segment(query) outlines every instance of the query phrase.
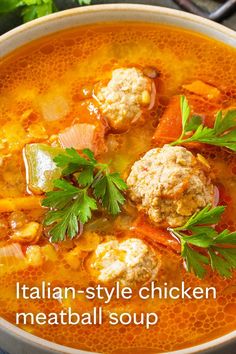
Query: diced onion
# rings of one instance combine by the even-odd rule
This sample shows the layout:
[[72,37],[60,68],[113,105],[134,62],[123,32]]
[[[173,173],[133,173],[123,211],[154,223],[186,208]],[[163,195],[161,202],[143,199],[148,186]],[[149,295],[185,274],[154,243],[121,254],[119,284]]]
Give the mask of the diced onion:
[[13,243],[2,247],[0,247],[0,264],[10,265],[14,263],[14,260],[24,260],[24,258],[25,258],[20,245],[17,243]]
[[93,144],[95,132],[95,126],[91,124],[82,123],[80,124],[76,124],[70,127],[65,129],[64,131],[59,134],[59,140],[63,148],[74,148],[77,150],[81,150],[87,148],[93,150],[94,144]]
[[45,96],[40,100],[40,106],[43,117],[46,121],[54,121],[59,120],[65,117],[69,112],[69,105],[66,99],[61,95],[56,96],[52,96],[52,94],[49,94]]
[[214,187],[214,196],[213,205],[214,207],[218,205],[219,201],[219,190],[215,185]]

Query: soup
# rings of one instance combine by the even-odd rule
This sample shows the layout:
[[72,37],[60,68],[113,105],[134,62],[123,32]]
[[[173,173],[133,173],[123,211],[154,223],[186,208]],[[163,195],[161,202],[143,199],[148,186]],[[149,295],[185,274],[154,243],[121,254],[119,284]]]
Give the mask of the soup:
[[[96,25],[70,30],[41,39],[18,50],[2,60],[0,75],[0,213],[0,316],[16,324],[16,312],[48,313],[70,308],[80,314],[93,311],[94,307],[102,306],[105,320],[101,325],[82,325],[18,324],[22,329],[48,340],[71,347],[105,353],[134,353],[169,352],[206,342],[236,329],[236,255],[235,251],[236,179],[235,130],[236,84],[236,53],[234,49],[199,35],[172,27],[134,23]],[[108,303],[98,299],[91,301],[82,293],[74,298],[16,299],[16,282],[41,288],[42,283],[63,289],[70,286],[80,289],[101,285],[109,288],[115,284],[133,289],[132,299],[113,299]],[[215,288],[218,296],[199,299],[163,299],[156,297],[144,300],[137,295],[138,288],[152,284],[162,287],[180,287],[183,282],[188,287]],[[110,325],[106,319],[111,311],[122,314],[158,313],[158,324],[149,328],[131,323],[128,327],[122,324]]]

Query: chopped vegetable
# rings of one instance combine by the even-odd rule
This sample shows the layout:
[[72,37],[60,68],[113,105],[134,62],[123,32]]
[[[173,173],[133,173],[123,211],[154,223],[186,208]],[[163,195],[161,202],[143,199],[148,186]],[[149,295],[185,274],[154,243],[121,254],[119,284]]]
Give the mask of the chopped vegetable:
[[29,126],[28,131],[28,135],[29,137],[34,139],[34,142],[37,139],[39,141],[45,140],[44,141],[49,138],[48,137],[46,130],[43,124],[40,124],[38,121],[37,123],[33,123]]
[[86,148],[93,150],[95,130],[95,125],[83,123],[79,124],[76,124],[70,127],[65,129],[64,131],[59,134],[59,140],[63,148],[73,148],[77,150],[82,150]]
[[204,265],[210,265],[212,269],[218,272],[222,276],[227,278],[231,277],[233,269],[236,269],[236,232],[230,232],[229,230],[225,230],[219,233],[216,230],[213,225],[218,223],[225,209],[225,206],[219,206],[212,208],[208,206],[196,213],[181,227],[175,228],[169,228],[169,231],[181,241],[181,254],[186,263],[186,267],[189,272],[193,271],[195,275],[202,279],[205,276],[206,272]]
[[[54,0],[1,0],[0,5],[0,14],[2,14],[10,12],[15,10],[19,8],[21,9],[21,14],[24,22],[27,22],[32,20],[49,14],[58,11],[58,9]],[[76,3],[80,5],[89,5],[91,2],[91,0],[75,0]]]
[[181,122],[180,97],[181,96],[175,96],[173,97],[172,97],[168,105],[161,118],[156,130],[153,138],[155,142],[159,143],[163,144],[168,143],[178,138],[178,137],[181,133],[182,129]]
[[44,144],[39,144],[35,143],[26,145],[24,151],[26,167],[28,187],[31,191],[38,194],[52,190],[53,186],[53,180],[61,177],[61,168],[57,166],[53,160],[53,158],[63,151],[62,149],[54,147]]
[[8,219],[8,221],[10,225],[13,230],[18,229],[24,226],[27,222],[27,218],[24,212],[20,211],[16,211],[11,213]]
[[[58,155],[54,160],[57,166],[63,169],[62,174],[71,180],[69,182],[64,179],[55,180],[54,183],[55,190],[47,193],[42,205],[51,209],[47,214],[45,220],[45,225],[52,226],[49,232],[53,242],[64,241],[67,236],[72,239],[80,233],[80,226],[88,222],[92,215],[92,211],[96,210],[98,206],[97,202],[101,202],[102,206],[107,209],[110,214],[114,215],[120,213],[120,205],[124,204],[125,199],[122,193],[127,187],[125,183],[120,177],[118,173],[110,173],[108,165],[97,162],[92,151],[88,149],[82,151],[84,156],[80,155],[74,148],[66,149],[64,153]],[[76,178],[76,187],[72,182],[72,177]]]
[[112,221],[109,218],[105,217],[99,217],[101,218],[97,218],[89,222],[85,225],[84,230],[86,232],[95,232],[98,230],[104,232],[110,232],[114,229]]
[[1,126],[0,136],[1,148],[3,149],[7,147],[8,152],[12,151],[10,152],[18,151],[22,149],[24,145],[30,141],[30,139],[27,135],[27,133],[24,128],[21,122],[19,121],[14,122],[10,120]]
[[78,246],[72,250],[67,253],[64,258],[65,258],[66,263],[74,270],[76,270],[80,267],[83,260],[83,256],[87,254],[88,253],[83,252]]
[[24,260],[24,255],[22,251],[21,246],[17,243],[13,243],[0,248],[0,266],[1,264],[8,265],[13,265],[15,259],[16,260]]
[[57,253],[53,245],[49,244],[47,244],[41,247],[41,252],[46,262],[47,261],[52,261],[52,262],[57,260]]
[[208,170],[210,170],[211,167],[209,163],[206,158],[202,155],[201,154],[197,154],[197,160]]
[[20,228],[15,230],[13,234],[11,236],[11,240],[21,243],[29,243],[33,244],[37,243],[41,235],[42,227],[39,223],[31,221],[31,222],[28,223]]
[[183,85],[183,88],[188,91],[195,94],[206,98],[211,100],[219,98],[220,94],[220,91],[215,87],[211,85],[207,84],[200,80],[196,80],[190,84]]
[[61,91],[57,93],[56,89],[52,88],[47,94],[41,97],[38,101],[42,115],[45,120],[50,122],[52,121],[56,121],[62,119],[66,117],[70,110],[70,109],[69,105],[66,99],[62,94]]
[[41,247],[37,245],[31,245],[33,246],[29,246],[26,251],[26,258],[28,265],[32,266],[33,267],[38,267],[42,265],[44,260],[43,253],[42,255]]
[[99,244],[100,244],[101,240],[100,236],[95,232],[90,232],[86,231],[80,236],[78,240],[75,240],[75,244],[77,245],[80,250],[87,252],[91,252],[95,250]]
[[135,221],[132,227],[133,232],[138,236],[147,240],[152,243],[164,246],[169,248],[175,252],[180,253],[180,244],[176,238],[171,237],[170,233],[165,229],[158,228],[155,226],[148,222],[147,218],[143,215],[140,215]]
[[[175,141],[171,143],[172,146],[184,144],[188,143],[193,142],[203,143],[227,148],[233,151],[236,151],[236,110],[230,110],[223,116],[222,111],[219,111],[216,116],[216,117],[213,129],[208,127],[203,124],[201,119],[197,116],[190,116],[190,108],[187,100],[185,96],[181,96],[180,101],[181,110],[182,116],[182,132],[179,138]],[[191,136],[187,138],[186,133],[191,131],[193,132]]]
[[6,198],[0,199],[0,213],[17,211],[18,210],[28,210],[37,209],[41,208],[41,202],[42,198],[37,196],[28,196],[26,197],[10,198]]

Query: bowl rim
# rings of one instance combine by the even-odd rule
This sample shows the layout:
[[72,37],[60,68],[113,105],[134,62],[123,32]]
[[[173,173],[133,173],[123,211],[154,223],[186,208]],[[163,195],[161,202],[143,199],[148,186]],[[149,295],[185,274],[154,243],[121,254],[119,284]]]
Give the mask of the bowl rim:
[[[215,34],[205,36],[213,38],[221,42],[225,43],[225,40],[216,38],[221,34],[230,39],[230,43],[226,43],[232,47],[236,47],[236,32],[220,24],[204,18],[183,11],[150,5],[134,4],[127,4],[122,3],[118,4],[105,4],[74,8],[49,15],[27,23],[20,26],[0,36],[0,57],[10,54],[16,49],[39,38],[45,37],[49,34],[60,32],[60,29],[47,29],[48,33],[43,35],[39,33],[34,39],[25,39],[22,44],[11,46],[5,52],[1,53],[1,47],[11,43],[12,39],[18,36],[19,38],[33,29],[39,30],[42,26],[62,21],[66,18],[78,17],[85,14],[93,15],[105,12],[103,11],[121,11],[129,13],[132,11],[149,13],[150,15],[154,13],[162,15],[166,17],[174,17],[179,20],[184,21],[190,21],[200,27],[201,26],[211,29]],[[97,353],[72,348],[55,343],[41,338],[25,331],[13,324],[0,317],[0,329],[24,343],[29,343],[32,347],[36,347],[40,346],[52,353],[64,354],[62,353],[75,354]],[[236,339],[236,329],[234,331],[210,341],[188,348],[170,352],[167,354],[187,354],[202,353],[206,350],[219,349],[223,346],[235,341]],[[115,21],[99,21],[91,21],[91,24],[102,23],[111,23]],[[198,27],[198,30],[189,29],[191,32],[204,35]],[[69,26],[61,29],[61,31],[67,28],[73,28],[77,26]],[[78,27],[85,25],[77,23]],[[158,21],[151,21],[147,23],[157,22]],[[125,20],[122,22],[133,22]],[[177,25],[175,27],[182,27]],[[182,28],[186,28],[184,25]]]
[[[0,317],[0,331],[2,330],[12,337],[24,343],[30,344],[34,348],[39,346],[53,354],[98,354],[100,353],[83,350],[58,344],[27,332],[6,320]],[[168,352],[168,354],[204,354],[206,350],[222,349],[223,351],[225,345],[227,345],[236,340],[236,330],[213,340],[195,346]],[[157,354],[165,354],[165,352],[157,352]]]
[[[12,49],[10,45],[6,54],[1,52],[1,46],[5,43],[11,44],[11,40],[16,36],[20,38],[20,36],[35,28],[41,28],[45,25],[59,21],[69,17],[77,17],[79,14],[84,15],[93,13],[94,14],[104,13],[105,10],[110,12],[119,10],[125,12],[130,13],[133,11],[141,13],[145,12],[151,15],[152,13],[164,15],[166,17],[174,17],[177,19],[184,21],[191,21],[192,24],[200,25],[212,31],[217,32],[218,36],[222,35],[230,40],[227,44],[223,38],[217,38],[217,40],[236,48],[236,31],[226,27],[221,24],[205,18],[180,10],[152,5],[140,4],[131,4],[117,3],[115,4],[104,4],[78,7],[57,12],[34,20],[21,25],[11,30],[0,36],[0,58],[22,46],[22,44]],[[190,29],[191,32],[204,35],[204,31],[196,30]],[[108,22],[114,22],[112,21],[99,21],[90,22],[92,24]],[[45,37],[44,35],[40,35],[31,40],[32,42],[36,39]],[[48,34],[59,32],[57,30],[51,32],[48,26]],[[205,35],[205,36],[216,39],[216,36]],[[66,27],[69,28],[74,28],[77,26]],[[30,43],[28,39],[25,43]],[[150,21],[151,24],[154,21]],[[178,25],[174,26],[178,28]]]

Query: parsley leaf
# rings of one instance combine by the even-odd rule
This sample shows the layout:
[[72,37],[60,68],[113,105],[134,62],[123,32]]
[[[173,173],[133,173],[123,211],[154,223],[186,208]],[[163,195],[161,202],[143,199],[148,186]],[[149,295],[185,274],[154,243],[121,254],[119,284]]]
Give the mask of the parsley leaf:
[[188,102],[185,96],[181,96],[180,99],[181,102],[180,103],[182,118],[182,122],[183,132],[185,131],[186,127],[187,124],[189,119],[190,113],[190,108],[188,104]]
[[[171,146],[179,145],[191,142],[198,142],[216,146],[225,147],[233,151],[236,151],[236,110],[229,110],[224,116],[221,110],[217,113],[213,129],[205,126],[204,126],[202,122],[201,117],[195,116],[190,117],[190,108],[187,100],[185,96],[181,96],[180,101],[181,110],[182,118],[182,132],[179,138],[175,141],[170,144]],[[193,132],[190,137],[186,137],[186,133],[191,131]]]
[[215,239],[215,242],[221,244],[236,245],[236,232],[230,232],[229,230],[225,230],[219,234],[218,235]]
[[85,166],[81,172],[79,174],[77,180],[78,183],[83,186],[91,185],[93,183],[94,175],[93,177],[94,167],[92,166]]
[[99,163],[95,158],[93,152],[88,149],[84,149],[81,156],[75,149],[71,148],[58,155],[54,160],[57,166],[63,169],[62,174],[63,178],[54,181],[55,190],[46,193],[46,196],[41,205],[50,209],[47,213],[44,222],[46,226],[51,227],[49,231],[53,242],[57,242],[65,240],[67,236],[72,239],[79,233],[79,225],[87,223],[92,216],[92,212],[98,208],[98,202],[111,214],[116,216],[120,211],[120,206],[124,204],[125,198],[122,193],[127,189],[127,185],[121,178],[119,173],[111,173],[107,164]]
[[[21,9],[21,15],[23,19],[23,22],[27,22],[32,20],[52,13],[58,11],[58,9],[56,5],[55,0],[1,0],[0,3],[0,14],[8,13],[13,11],[19,8]],[[92,0],[75,0],[76,3],[81,6],[84,5],[90,5]]]
[[190,132],[197,129],[200,124],[201,126],[202,122],[202,117],[198,115],[192,115],[187,124],[186,125],[185,130],[186,132]]
[[94,194],[95,194],[97,198],[101,198],[103,206],[107,209],[110,214],[115,215],[119,213],[120,211],[120,205],[124,204],[125,200],[124,196],[122,195],[120,191],[123,191],[127,189],[126,183],[121,179],[118,173],[108,174],[110,173],[108,173],[103,176],[94,182],[93,186],[94,190]]
[[[62,173],[66,176],[77,172],[77,182],[83,186],[91,185],[94,194],[97,199],[101,199],[103,207],[107,209],[110,214],[114,215],[120,213],[120,205],[124,204],[125,199],[121,192],[126,190],[127,186],[118,173],[110,173],[109,168],[107,164],[102,164],[97,162],[92,151],[88,149],[84,149],[83,152],[84,157],[78,154],[75,149],[65,149],[65,153],[58,155],[54,160],[58,167],[64,168]],[[94,171],[97,171],[96,175],[94,177]]]
[[174,236],[178,238],[181,244],[181,254],[185,262],[187,270],[193,273],[200,278],[204,277],[206,273],[205,265],[210,265],[212,269],[218,272],[222,277],[231,277],[233,269],[236,269],[236,243],[236,232],[230,232],[229,230],[225,230],[219,234],[217,231],[212,225],[217,224],[225,209],[225,206],[218,206],[213,208],[208,206],[196,213],[182,226],[177,228],[169,228],[169,230]]
[[95,200],[87,195],[86,193],[83,193],[80,198],[79,201],[79,217],[82,224],[86,224],[93,214],[90,212],[97,209],[97,205]]
[[57,166],[63,169],[62,173],[65,177],[76,172],[80,170],[81,169],[89,167],[94,168],[96,161],[92,152],[91,152],[90,156],[87,155],[88,151],[86,150],[83,151],[84,153],[88,158],[88,159],[78,154],[76,150],[73,148],[67,148],[64,153],[58,155],[54,160]]
[[50,230],[49,234],[50,234],[52,243],[53,242],[59,242],[64,240],[66,234],[70,239],[74,238],[79,231],[78,220],[77,221],[78,216],[76,211],[77,203],[73,202],[66,208],[62,209],[59,211],[49,211],[44,221],[45,225],[47,226],[54,225]]
[[25,0],[25,4],[28,6],[24,6],[21,13],[23,18],[23,22],[27,22],[37,18],[50,14],[55,11],[54,10],[54,5],[52,0],[29,0]]
[[179,228],[176,228],[176,230],[181,229],[191,229],[193,226],[198,225],[212,225],[218,223],[221,216],[225,210],[225,206],[218,206],[212,209],[210,205],[207,205],[207,206],[198,212],[197,212],[190,217],[186,223],[186,224]]
[[236,249],[234,248],[229,248],[225,249],[217,247],[214,247],[215,251],[222,255],[224,258],[236,268]]
[[63,241],[66,235],[72,239],[79,233],[79,222],[83,224],[87,222],[91,218],[92,214],[91,211],[97,209],[96,201],[92,198],[88,196],[86,189],[79,189],[68,182],[64,180],[57,180],[53,183],[58,190],[49,192],[46,194],[46,198],[42,202],[42,206],[52,208],[46,215],[44,222],[46,226],[54,225],[49,232],[53,242]]
[[210,257],[210,263],[213,270],[215,270],[223,277],[229,278],[231,275],[231,270],[232,268],[231,263],[230,263],[225,259],[217,255],[219,254],[215,253],[213,248],[210,248],[208,252],[208,253]]
[[47,198],[43,200],[42,205],[46,207],[52,208],[61,209],[67,205],[69,201],[78,195],[79,189],[75,187],[68,182],[64,180],[55,180],[54,183],[54,187],[55,187],[59,190],[53,191],[49,191],[51,192],[46,193]]
[[206,274],[206,270],[203,265],[205,264],[205,265],[209,264],[209,261],[207,257],[189,247],[187,243],[182,244],[182,256],[185,260],[186,267],[188,272],[194,271],[195,275],[202,279],[205,275]]

